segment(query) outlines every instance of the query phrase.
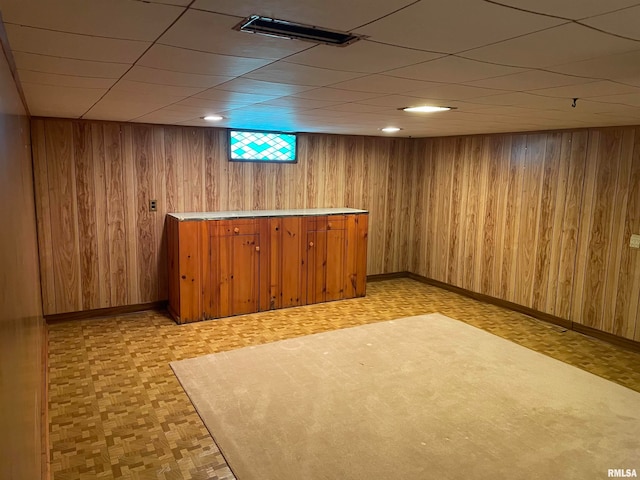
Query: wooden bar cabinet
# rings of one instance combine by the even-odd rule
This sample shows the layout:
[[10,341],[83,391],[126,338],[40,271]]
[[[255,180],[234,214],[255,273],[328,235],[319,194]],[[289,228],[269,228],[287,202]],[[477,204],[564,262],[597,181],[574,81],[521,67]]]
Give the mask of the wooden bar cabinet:
[[323,209],[240,211],[168,214],[166,219],[169,283],[169,311],[178,324],[302,305],[364,296],[366,292],[366,280],[368,211],[348,208]]

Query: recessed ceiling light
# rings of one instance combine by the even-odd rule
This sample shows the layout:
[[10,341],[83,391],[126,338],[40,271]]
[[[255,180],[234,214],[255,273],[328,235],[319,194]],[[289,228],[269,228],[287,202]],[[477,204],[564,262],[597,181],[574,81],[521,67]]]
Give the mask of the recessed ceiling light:
[[205,120],[206,121],[219,121],[223,119],[224,117],[217,115],[208,115],[201,118]]
[[412,112],[427,113],[445,111],[451,110],[455,107],[444,107],[436,106],[422,105],[424,106],[408,107],[402,108],[400,109],[406,112]]
[[388,126],[390,127],[386,127],[379,129],[382,131],[386,133],[394,133],[399,131],[403,129],[400,128],[398,127]]

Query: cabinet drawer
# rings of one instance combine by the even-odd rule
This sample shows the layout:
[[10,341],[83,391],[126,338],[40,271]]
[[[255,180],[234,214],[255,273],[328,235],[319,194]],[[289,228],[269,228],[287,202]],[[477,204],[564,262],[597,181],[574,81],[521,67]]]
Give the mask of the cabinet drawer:
[[340,215],[333,215],[327,217],[327,230],[344,230],[346,221],[344,216]]
[[331,215],[329,216],[318,216],[312,217],[307,219],[307,230],[310,231],[345,230],[345,215]]
[[227,235],[251,235],[260,233],[259,222],[255,219],[242,219],[240,220],[221,220],[215,221],[218,231],[218,235],[222,236]]

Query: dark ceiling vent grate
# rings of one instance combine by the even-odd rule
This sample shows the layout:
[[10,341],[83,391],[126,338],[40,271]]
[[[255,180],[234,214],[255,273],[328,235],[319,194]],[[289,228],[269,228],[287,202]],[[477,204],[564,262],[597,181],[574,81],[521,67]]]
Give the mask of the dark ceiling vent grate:
[[246,18],[234,27],[235,30],[282,38],[294,39],[311,42],[337,46],[347,46],[365,37],[348,33],[320,28],[313,26],[255,15]]

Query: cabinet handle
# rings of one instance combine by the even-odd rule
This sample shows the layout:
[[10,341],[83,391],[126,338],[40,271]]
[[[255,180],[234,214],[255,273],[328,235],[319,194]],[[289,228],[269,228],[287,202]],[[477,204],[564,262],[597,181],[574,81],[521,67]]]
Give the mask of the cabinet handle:
[[260,246],[256,246],[255,249],[258,253],[260,250]]
[[309,244],[310,247],[313,247],[314,245],[313,241],[312,243],[311,241]]
[[234,229],[234,233],[236,233],[236,234],[240,232],[238,231],[240,231],[238,227],[235,227]]

